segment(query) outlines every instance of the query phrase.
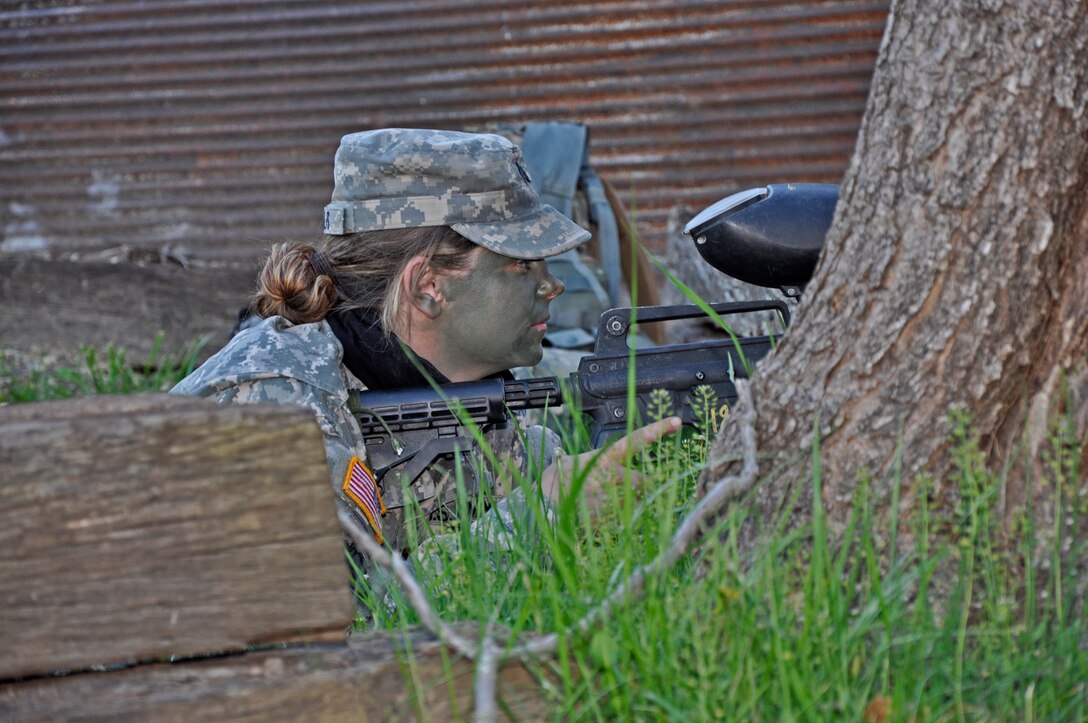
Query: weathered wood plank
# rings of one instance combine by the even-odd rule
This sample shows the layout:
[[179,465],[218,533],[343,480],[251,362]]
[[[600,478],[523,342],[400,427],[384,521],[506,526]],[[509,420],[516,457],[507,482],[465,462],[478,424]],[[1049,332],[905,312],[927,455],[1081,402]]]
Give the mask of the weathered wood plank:
[[309,412],[277,405],[219,406],[209,401],[161,395],[98,397],[0,408],[0,635],[5,653],[0,658],[0,677],[22,676],[60,669],[240,649],[247,644],[346,627],[353,613],[342,546],[326,470],[320,431]]
[[161,264],[49,261],[19,255],[0,257],[0,304],[5,310],[0,347],[23,355],[46,356],[68,363],[80,361],[80,344],[90,344],[101,350],[110,344],[128,349],[130,362],[144,363],[159,332],[164,331],[163,351],[175,355],[193,340],[208,336],[204,357],[224,345],[238,313],[255,287],[256,265],[188,269]]
[[[57,720],[79,718],[110,720],[320,720],[341,721],[466,720],[471,718],[473,673],[471,662],[443,655],[438,641],[422,635],[374,634],[354,638],[347,644],[255,652],[207,660],[156,664],[109,672],[83,674],[0,685],[0,718],[7,720]],[[502,702],[521,720],[542,720],[546,712],[543,690],[532,671],[517,663],[502,667],[497,687]],[[419,680],[421,695],[406,680]],[[406,638],[410,644],[410,657],[405,648]],[[413,669],[406,677],[409,658]]]

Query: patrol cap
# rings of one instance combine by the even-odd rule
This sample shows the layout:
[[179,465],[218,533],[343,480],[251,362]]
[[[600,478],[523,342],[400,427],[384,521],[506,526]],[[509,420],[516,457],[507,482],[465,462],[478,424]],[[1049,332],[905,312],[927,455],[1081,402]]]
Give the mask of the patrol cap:
[[525,259],[541,258],[561,253],[591,238],[589,233],[547,204],[542,204],[532,185],[520,148],[501,136],[440,130],[402,129],[380,129],[344,135],[335,156],[333,196],[324,213],[324,233],[334,236],[366,231],[446,225],[478,245],[507,256]]

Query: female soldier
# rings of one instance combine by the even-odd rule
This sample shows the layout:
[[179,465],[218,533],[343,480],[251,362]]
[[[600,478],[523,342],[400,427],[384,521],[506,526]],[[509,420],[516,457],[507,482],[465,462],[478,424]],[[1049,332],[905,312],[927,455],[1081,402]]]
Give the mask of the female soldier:
[[[388,389],[428,385],[424,372],[439,383],[474,380],[496,375],[509,377],[509,368],[540,362],[551,301],[563,292],[563,285],[549,273],[544,259],[586,241],[590,234],[537,199],[518,148],[500,136],[429,130],[385,129],[345,135],[335,156],[335,190],[325,213],[323,250],[308,245],[275,247],[263,268],[253,306],[258,316],[223,349],[171,391],[233,403],[274,402],[302,405],[313,411],[323,432],[331,479],[339,502],[357,515],[379,540],[407,553],[404,491],[391,483],[378,489],[368,468],[362,434],[348,407],[349,390]],[[488,440],[498,456],[519,462],[524,473],[530,460],[544,460],[542,491],[546,499],[557,500],[572,465],[586,460],[555,462],[555,436],[538,428],[525,436],[535,449],[525,452],[516,433],[495,434]],[[430,521],[440,522],[453,507],[456,491],[449,468],[431,469],[410,490]],[[502,490],[494,470],[477,476],[499,502],[496,517],[510,533],[509,508],[521,490]],[[624,445],[642,445],[678,428],[680,420],[668,420],[638,431],[607,458],[621,460]],[[622,476],[614,469],[587,482],[588,494]]]

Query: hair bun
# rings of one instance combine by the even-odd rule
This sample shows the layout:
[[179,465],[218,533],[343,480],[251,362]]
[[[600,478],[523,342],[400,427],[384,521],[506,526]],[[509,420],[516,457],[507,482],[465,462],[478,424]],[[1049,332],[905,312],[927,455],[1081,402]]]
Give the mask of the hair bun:
[[333,269],[326,255],[310,245],[276,244],[259,274],[259,287],[253,299],[253,307],[261,317],[280,316],[295,324],[321,322],[339,298],[332,276]]

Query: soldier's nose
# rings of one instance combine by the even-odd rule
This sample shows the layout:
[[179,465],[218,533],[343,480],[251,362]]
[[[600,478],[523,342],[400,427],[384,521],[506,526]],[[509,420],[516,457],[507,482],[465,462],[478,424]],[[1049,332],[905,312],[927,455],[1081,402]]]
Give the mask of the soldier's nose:
[[564,292],[566,286],[560,280],[549,273],[545,279],[541,282],[538,288],[538,296],[543,299],[550,301]]

